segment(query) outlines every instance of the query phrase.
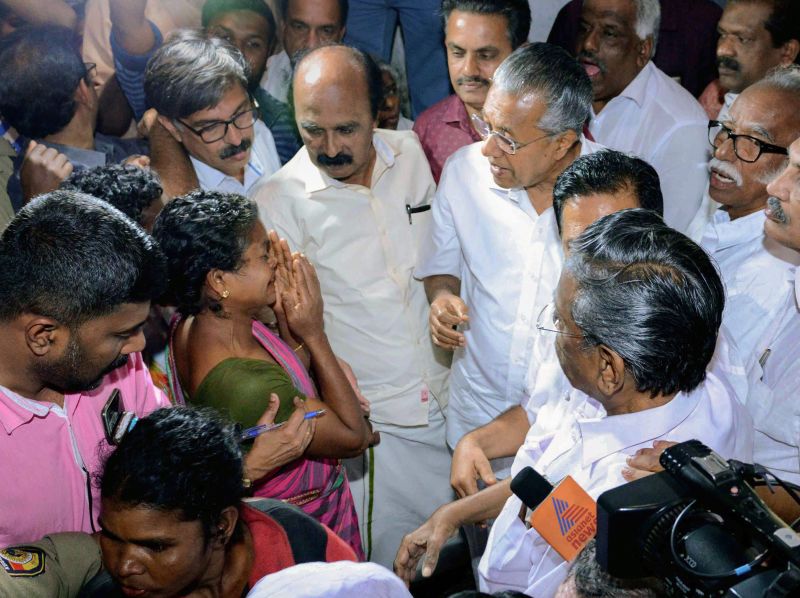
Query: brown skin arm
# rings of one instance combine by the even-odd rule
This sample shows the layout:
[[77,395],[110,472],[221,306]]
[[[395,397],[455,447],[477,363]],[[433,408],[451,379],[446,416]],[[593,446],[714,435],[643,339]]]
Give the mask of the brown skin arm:
[[438,562],[439,554],[443,545],[462,525],[481,522],[498,516],[507,500],[511,495],[510,480],[504,481],[470,496],[442,506],[420,527],[403,538],[394,562],[394,571],[407,585],[415,579],[417,563],[424,558],[422,574],[424,578],[431,576]]
[[128,102],[114,75],[108,79],[102,89],[99,99],[99,106],[97,124],[97,130],[104,134],[120,137],[126,133],[130,127],[134,116],[133,111]]
[[460,288],[460,279],[450,275],[434,275],[425,278],[423,282],[427,297],[430,303],[429,324],[433,342],[438,346],[448,350],[453,350],[466,345],[464,334],[456,329],[458,325],[468,321],[468,307],[459,296]]
[[149,110],[144,116],[140,125],[140,131],[150,138],[150,166],[161,178],[165,198],[169,199],[183,195],[199,187],[199,183],[195,172],[188,155],[181,144],[161,125],[154,110]]
[[110,0],[109,4],[110,10],[110,18],[115,30],[118,40],[126,52],[136,55],[143,55],[150,51],[155,43],[155,37],[145,15],[146,0]]
[[515,406],[500,415],[489,423],[465,435],[458,443],[453,454],[450,483],[460,497],[472,495],[478,492],[477,480],[481,480],[489,487],[497,482],[488,460],[497,458],[514,456],[523,442],[530,426],[525,410],[520,406]]

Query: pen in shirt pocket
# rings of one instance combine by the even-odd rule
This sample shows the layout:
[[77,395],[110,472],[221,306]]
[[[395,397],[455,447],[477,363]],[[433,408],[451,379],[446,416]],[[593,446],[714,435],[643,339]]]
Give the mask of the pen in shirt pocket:
[[[264,433],[278,429],[284,426],[286,421],[275,424],[265,424],[248,428],[242,431],[239,436],[239,441],[242,442],[254,439]],[[303,419],[308,420],[316,418],[325,414],[326,412],[326,408],[306,413]]]

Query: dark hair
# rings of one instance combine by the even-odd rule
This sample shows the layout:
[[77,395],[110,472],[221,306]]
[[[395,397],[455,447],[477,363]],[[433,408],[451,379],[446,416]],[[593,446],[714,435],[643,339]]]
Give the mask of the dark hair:
[[177,30],[171,34],[167,40],[153,55],[148,62],[145,72],[144,86],[147,104],[169,119],[185,118],[201,110],[212,108],[221,101],[225,93],[238,83],[244,90],[248,89],[249,67],[238,49],[226,41],[216,37],[207,37],[200,30]]
[[507,33],[512,49],[516,49],[527,41],[531,25],[531,11],[529,2],[525,0],[442,0],[441,11],[445,30],[451,12],[455,10],[486,15],[496,15],[504,17],[507,23]]
[[654,577],[630,579],[624,579],[613,577],[603,570],[596,559],[596,540],[592,539],[577,556],[570,566],[568,577],[573,582],[576,595],[582,598],[657,598],[667,596],[664,585]]
[[[345,26],[348,17],[349,9],[349,4],[348,0],[338,0],[338,3],[340,12],[341,26]],[[280,0],[280,9],[283,19],[285,20],[287,15],[289,3],[292,0]]]
[[265,0],[207,0],[202,8],[201,21],[203,28],[207,28],[210,22],[216,17],[221,14],[237,11],[249,11],[260,15],[267,21],[268,29],[268,38],[273,44],[278,36],[276,22],[272,10],[267,4]]
[[561,217],[564,205],[574,197],[582,197],[598,194],[614,194],[630,189],[639,200],[639,207],[651,210],[663,217],[663,199],[658,174],[652,166],[642,159],[613,150],[605,150],[578,157],[557,179],[553,191],[553,208],[560,235],[562,227]]
[[74,96],[80,82],[88,73],[79,51],[79,39],[73,31],[64,27],[48,26],[43,27],[25,27],[12,33],[0,42],[0,111],[7,122],[18,130],[24,136],[37,139],[59,132],[69,124],[78,109]]
[[[383,102],[383,82],[380,68],[375,60],[369,55],[354,47],[338,43],[300,51],[296,54],[293,72],[295,75],[299,70],[301,64],[316,52],[333,47],[340,47],[346,49],[352,64],[363,72],[366,82],[368,91],[370,108],[373,119],[377,118],[378,112]],[[292,82],[292,95],[294,86],[294,76]]]
[[580,136],[585,122],[590,117],[593,94],[591,80],[578,62],[562,48],[546,43],[533,43],[519,48],[506,58],[495,71],[492,86],[509,94],[518,97],[535,96],[547,105],[547,110],[540,118],[538,128],[555,135],[571,130]]
[[132,165],[111,164],[75,171],[60,185],[60,189],[85,193],[106,201],[130,218],[141,225],[142,213],[155,201],[161,197],[163,190],[159,177],[154,171],[142,169]]
[[158,409],[139,421],[107,458],[99,482],[102,498],[115,501],[125,506],[150,508],[162,511],[178,511],[184,521],[201,521],[206,541],[212,537],[212,533],[224,509],[238,505],[244,494],[242,454],[235,437],[234,428],[211,410],[200,410],[183,406]]
[[160,245],[167,259],[168,275],[167,290],[160,300],[162,304],[173,305],[184,315],[196,314],[206,308],[217,312],[222,306],[205,295],[204,286],[207,273],[213,269],[235,271],[241,264],[242,257],[248,246],[250,234],[258,219],[257,209],[254,202],[240,195],[215,191],[198,190],[170,201],[157,218],[153,230],[153,235]]
[[627,209],[603,217],[591,225],[570,244],[571,255],[564,266],[578,284],[570,311],[588,346],[605,345],[620,355],[639,392],[649,392],[652,396],[692,391],[704,380],[706,369],[714,352],[725,301],[724,288],[717,270],[706,252],[684,235],[667,226],[655,212],[643,209]]
[[81,193],[60,190],[39,196],[21,209],[0,238],[0,320],[10,320],[26,312],[53,318],[66,326],[74,328],[88,320],[111,313],[123,303],[140,303],[150,301],[161,293],[166,276],[164,257],[151,237],[130,219],[108,203]]
[[[764,26],[771,36],[773,47],[778,48],[793,39],[800,41],[800,4],[795,0],[731,0],[730,4],[737,3],[744,3],[768,5],[771,9],[770,16],[766,19]],[[794,61],[800,61],[800,52]]]

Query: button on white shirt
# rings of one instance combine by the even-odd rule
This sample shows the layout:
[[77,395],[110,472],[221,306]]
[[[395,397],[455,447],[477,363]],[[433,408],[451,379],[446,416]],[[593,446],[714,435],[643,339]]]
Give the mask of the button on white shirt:
[[303,252],[317,269],[324,302],[325,329],[335,353],[351,364],[362,390],[371,403],[371,419],[376,422],[405,426],[426,425],[430,400],[437,400],[444,408],[448,373],[445,354],[432,345],[428,324],[428,305],[422,283],[412,278],[422,240],[429,235],[430,211],[407,215],[406,206],[428,205],[436,189],[425,156],[414,132],[376,130],[373,137],[376,158],[370,188],[332,180],[313,164],[304,147],[285,166],[254,193],[263,223],[286,239],[293,250]]
[[667,224],[685,233],[698,210],[708,181],[707,163],[710,155],[710,148],[707,138],[707,116],[698,102],[682,87],[655,66],[649,62],[621,94],[609,101],[598,115],[592,115],[589,130],[596,141],[610,148],[635,154],[650,163],[659,174],[664,200],[664,218]]
[[731,221],[726,210],[718,210],[707,227],[700,244],[717,262],[726,291],[726,299],[723,322],[730,332],[749,370],[764,350],[757,345],[767,328],[784,305],[787,297],[793,295],[794,268],[800,261],[800,254],[765,236],[763,230],[766,216],[763,210]]
[[[504,189],[495,184],[479,142],[460,149],[449,158],[444,168],[434,203],[432,234],[414,275],[420,279],[434,275],[451,275],[461,280],[460,296],[469,308],[469,322],[463,329],[467,347],[455,352],[452,366],[450,400],[447,424],[447,442],[453,448],[464,434],[487,423],[507,409],[521,403],[526,387],[525,379],[533,348],[537,318],[543,306],[552,300],[562,266],[562,251],[552,207],[538,215],[524,189]],[[600,146],[583,139],[581,154],[595,152]]]
[[255,185],[262,177],[268,177],[280,169],[281,165],[273,137],[271,133],[261,120],[255,120],[253,142],[251,149],[250,158],[244,172],[244,182],[242,183],[237,179],[226,174],[193,157],[191,159],[201,189],[233,193],[248,196]]
[[753,418],[756,431],[755,439],[754,460],[769,469],[781,479],[800,485],[800,403],[797,399],[800,393],[800,318],[798,307],[800,300],[800,281],[796,277],[794,292],[787,297],[776,318],[770,323],[758,345],[761,354],[753,366],[752,374],[753,388],[747,402],[747,406]]
[[[635,413],[604,417],[603,407],[583,393],[574,390],[572,400],[578,404],[571,420],[554,433],[538,436],[532,428],[511,467],[513,476],[529,465],[556,484],[568,474],[595,499],[605,491],[625,483],[621,474],[626,458],[640,448],[651,447],[654,440],[667,439],[679,442],[697,438],[722,456],[748,462],[752,459],[753,435],[752,423],[746,410],[732,397],[733,391],[715,375],[709,374],[706,380],[691,393],[679,393],[666,405]],[[487,547],[479,565],[480,591],[518,590],[532,596],[551,597],[567,574],[568,564],[532,529],[528,530],[518,516],[523,503],[515,496],[511,496],[493,525]]]

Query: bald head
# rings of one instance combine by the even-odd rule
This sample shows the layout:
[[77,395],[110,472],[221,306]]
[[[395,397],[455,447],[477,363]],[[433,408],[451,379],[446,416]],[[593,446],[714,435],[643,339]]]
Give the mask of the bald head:
[[382,95],[382,81],[380,71],[375,62],[359,50],[340,45],[317,48],[298,58],[293,81],[293,98],[298,129],[311,159],[328,177],[350,184],[370,185],[375,156],[372,136]]
[[349,94],[348,101],[355,96],[359,103],[365,100],[372,118],[376,120],[382,97],[382,80],[379,68],[372,58],[355,48],[336,44],[313,49],[299,56],[294,72],[293,86],[295,98],[304,98],[305,94],[349,90],[354,93]]

